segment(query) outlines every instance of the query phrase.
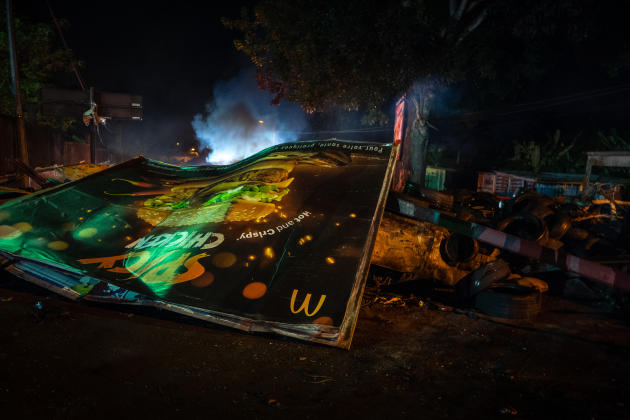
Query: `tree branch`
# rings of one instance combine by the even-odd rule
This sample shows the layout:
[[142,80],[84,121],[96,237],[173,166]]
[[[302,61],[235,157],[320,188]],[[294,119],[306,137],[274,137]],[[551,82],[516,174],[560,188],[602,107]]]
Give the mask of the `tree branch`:
[[469,12],[478,5],[481,1],[482,0],[473,0],[469,5],[466,10],[466,12]]
[[418,102],[417,98],[413,97],[410,99],[414,106],[415,119],[414,124],[416,127],[416,129],[419,129],[418,125],[422,126],[422,120],[421,116],[420,105]]
[[459,44],[473,31],[484,21],[486,17],[488,12],[487,8],[484,8],[481,12],[464,31],[460,36],[455,45]]
[[468,4],[468,0],[461,0],[461,2],[454,17],[454,19],[458,21],[461,20],[462,17],[465,11]]

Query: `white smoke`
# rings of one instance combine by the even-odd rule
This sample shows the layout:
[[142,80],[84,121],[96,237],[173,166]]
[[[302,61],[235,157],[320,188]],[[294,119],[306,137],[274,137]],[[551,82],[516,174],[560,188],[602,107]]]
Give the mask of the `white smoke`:
[[258,89],[254,70],[244,70],[237,77],[226,82],[220,82],[214,87],[212,100],[206,105],[205,113],[196,114],[191,124],[197,136],[203,145],[210,147],[211,151],[207,159],[210,164],[228,164],[251,155],[263,149],[280,143],[294,141],[306,126],[305,113],[296,105],[284,102],[277,106],[270,105],[273,94]]

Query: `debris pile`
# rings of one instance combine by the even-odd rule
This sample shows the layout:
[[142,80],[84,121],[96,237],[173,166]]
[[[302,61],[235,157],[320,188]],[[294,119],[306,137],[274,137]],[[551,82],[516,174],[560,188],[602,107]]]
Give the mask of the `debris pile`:
[[[617,200],[600,187],[588,190],[589,197],[550,197],[529,191],[510,200],[490,193],[461,191],[453,195],[426,189],[418,189],[415,199],[408,196],[391,197],[379,231],[372,260],[372,264],[405,273],[392,282],[425,279],[431,279],[442,285],[450,286],[461,304],[471,306],[488,315],[511,318],[531,318],[541,310],[541,294],[549,291],[549,285],[538,277],[548,278],[550,273],[561,274],[562,284],[558,287],[568,297],[603,297],[614,301],[620,294],[612,287],[627,281],[618,279],[618,272],[627,273],[630,262],[630,224],[628,220],[628,202]],[[590,282],[579,276],[599,270],[594,279],[609,285]]]

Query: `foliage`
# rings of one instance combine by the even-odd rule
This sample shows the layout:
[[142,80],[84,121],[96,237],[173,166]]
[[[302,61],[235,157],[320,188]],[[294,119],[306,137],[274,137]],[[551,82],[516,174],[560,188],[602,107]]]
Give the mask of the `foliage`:
[[556,130],[553,135],[548,135],[544,141],[540,144],[533,141],[514,142],[514,156],[512,160],[516,165],[518,169],[526,169],[538,173],[542,170],[560,172],[565,172],[573,166],[574,158],[569,152],[574,148],[579,137],[578,135],[567,141],[561,139],[561,135],[560,130]]
[[[19,68],[24,114],[27,121],[64,129],[68,129],[71,124],[71,120],[51,117],[42,115],[40,109],[40,92],[41,88],[51,84],[56,74],[61,73],[69,73],[71,69],[72,54],[57,45],[58,36],[51,25],[44,23],[33,22],[15,18],[16,49]],[[7,115],[15,115],[15,106],[10,69],[8,38],[7,30],[0,32],[0,68],[6,69],[0,75],[0,114]],[[6,29],[6,14],[0,14],[0,24]]]
[[[606,151],[630,151],[630,141],[626,140],[620,136],[616,130],[612,129],[606,134],[600,131],[596,133],[595,140],[596,149],[591,149],[589,150]],[[630,168],[606,167],[596,167],[593,172],[608,176],[614,176],[626,178],[630,178]]]
[[383,107],[418,83],[438,91],[441,86],[457,83],[466,91],[461,104],[468,110],[521,100],[546,83],[569,84],[572,78],[596,80],[626,74],[630,68],[630,34],[624,19],[624,0],[612,0],[604,6],[598,0],[539,0],[532,2],[517,0],[403,0],[396,2],[346,0],[342,2],[297,0],[290,2],[279,0],[259,0],[252,11],[243,10],[240,19],[224,20],[224,24],[239,34],[235,46],[250,57],[259,70],[259,86],[276,94],[274,101],[286,98],[302,105],[308,112],[331,106],[339,106],[346,109],[361,109],[368,114],[365,122],[376,123],[384,121],[377,114],[384,111],[391,115],[391,110]]
[[486,18],[490,6],[495,0],[403,0],[397,3],[374,0],[349,0],[341,2],[297,0],[290,2],[278,0],[259,0],[252,16],[245,10],[238,20],[223,20],[227,27],[239,31],[242,36],[235,41],[236,48],[249,56],[258,68],[259,87],[275,94],[273,104],[284,98],[300,104],[308,113],[334,107],[363,111],[363,123],[386,123],[391,112],[389,106],[405,92],[407,100],[407,127],[403,157],[395,175],[397,185],[408,179],[423,186],[428,142],[428,119],[437,95],[445,85],[461,80],[478,70],[470,65],[470,57],[475,54],[475,31]]
[[276,94],[274,101],[286,98],[301,105],[310,112],[332,106],[339,106],[349,110],[363,109],[372,123],[383,119],[376,116],[382,105],[405,92],[420,78],[426,84],[438,84],[461,78],[469,68],[455,65],[455,57],[470,54],[469,35],[486,15],[485,1],[453,1],[452,14],[444,1],[406,0],[396,4],[374,0],[360,1],[327,2],[263,0],[256,5],[253,16],[244,11],[240,19],[224,20],[225,25],[241,33],[241,37],[235,41],[236,48],[249,56],[259,69],[259,86]]
[[596,139],[597,149],[599,151],[630,151],[630,142],[621,137],[615,129],[611,129],[608,135],[603,132],[599,131],[595,134]]
[[[529,102],[531,110],[541,106],[540,97],[558,96],[593,87],[583,85],[586,80],[596,87],[610,84],[610,79],[630,74],[630,32],[624,20],[625,1],[612,0],[604,5],[598,0],[448,0],[402,0],[391,2],[372,0],[320,1],[296,0],[289,2],[278,0],[259,0],[253,10],[244,10],[238,19],[224,19],[224,24],[237,32],[236,48],[249,56],[258,69],[258,86],[275,94],[273,102],[285,99],[300,104],[308,113],[334,107],[363,111],[365,123],[383,124],[392,113],[392,103],[405,92],[407,99],[407,130],[405,136],[403,159],[397,169],[402,167],[403,175],[395,174],[396,179],[409,178],[421,186],[428,150],[437,150],[428,146],[428,121],[437,114],[446,88],[455,87],[463,93],[457,110],[470,112]],[[518,144],[512,164],[539,171],[549,168],[576,168],[581,158],[572,142],[553,135],[543,143],[527,142]]]
[[429,144],[427,150],[427,155],[426,159],[427,163],[427,166],[432,166],[436,167],[444,165],[443,156],[445,151],[443,147],[433,144]]
[[[583,173],[586,165],[586,152],[591,151],[630,151],[630,143],[620,136],[616,130],[610,130],[609,135],[601,131],[587,135],[579,133],[567,139],[562,137],[559,129],[552,134],[548,134],[542,141],[513,141],[514,153],[506,165],[511,169],[531,171],[535,173],[548,172]],[[627,176],[627,170],[622,170],[610,168],[601,168],[600,172],[606,175],[617,174],[621,176]]]

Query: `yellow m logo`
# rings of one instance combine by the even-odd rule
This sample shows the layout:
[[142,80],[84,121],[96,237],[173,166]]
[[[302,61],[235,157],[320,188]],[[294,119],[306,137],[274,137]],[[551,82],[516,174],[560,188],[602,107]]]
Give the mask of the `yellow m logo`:
[[297,314],[303,310],[306,315],[310,317],[315,315],[321,308],[325,300],[326,295],[321,295],[318,303],[313,312],[309,312],[309,306],[311,297],[311,293],[307,293],[305,299],[297,310],[295,308],[295,301],[298,293],[298,289],[294,289],[292,295],[290,303],[290,308],[292,313]]

